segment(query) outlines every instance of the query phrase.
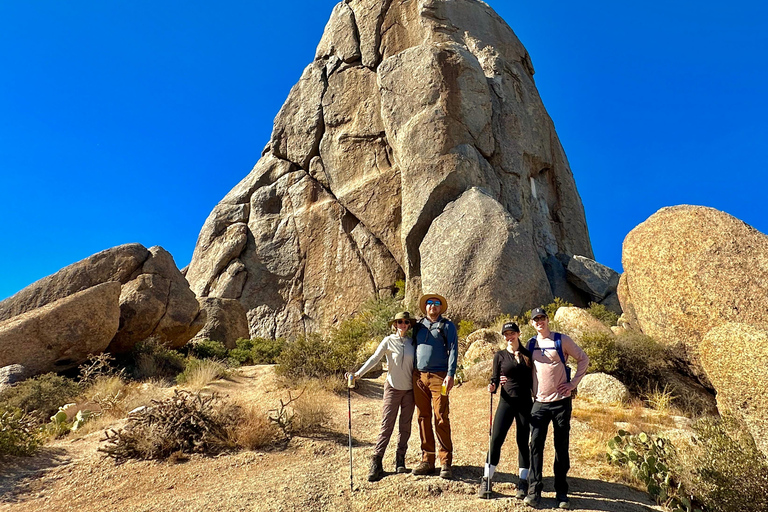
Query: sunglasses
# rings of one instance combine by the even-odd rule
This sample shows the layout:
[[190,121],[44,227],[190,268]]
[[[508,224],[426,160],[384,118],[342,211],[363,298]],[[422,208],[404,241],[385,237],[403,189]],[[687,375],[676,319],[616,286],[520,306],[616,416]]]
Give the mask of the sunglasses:
[[442,304],[440,300],[434,299],[430,299],[426,301],[426,305],[434,305],[439,306]]
[[410,321],[408,320],[397,320],[396,323],[399,324],[410,324]]
[[534,320],[532,321],[537,322],[542,321],[546,319],[548,317],[544,316],[538,316],[532,319]]

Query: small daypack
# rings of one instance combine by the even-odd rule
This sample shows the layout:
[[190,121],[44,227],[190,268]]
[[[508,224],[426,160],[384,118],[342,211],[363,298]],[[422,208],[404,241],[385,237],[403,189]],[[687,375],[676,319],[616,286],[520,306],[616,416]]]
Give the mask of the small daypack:
[[[554,332],[553,339],[555,343],[555,348],[565,368],[566,374],[567,382],[571,382],[571,368],[567,365],[562,348],[562,344],[561,333],[557,332]],[[534,350],[536,350],[536,335],[535,337],[530,338],[527,347],[532,356]],[[575,395],[575,391],[574,389],[571,396]],[[541,347],[537,349],[542,350]]]

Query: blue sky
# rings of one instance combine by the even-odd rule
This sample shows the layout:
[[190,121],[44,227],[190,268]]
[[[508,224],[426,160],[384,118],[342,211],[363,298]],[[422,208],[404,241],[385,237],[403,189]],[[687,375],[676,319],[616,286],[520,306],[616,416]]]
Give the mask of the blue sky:
[[[199,230],[211,209],[252,167],[270,136],[273,118],[313,54],[335,2],[322,0],[273,2],[100,0],[79,1],[5,0],[0,3],[0,251],[0,299],[69,264],[104,249],[128,242],[165,246],[180,268],[189,263]],[[763,153],[768,145],[768,9],[763,2],[740,1],[722,2],[519,2],[496,0],[488,2],[511,26],[533,57],[536,83],[568,156],[584,204],[596,259],[620,271],[622,241],[629,231],[661,207],[685,203],[711,206],[726,211],[766,233],[768,216],[764,198],[767,182]]]

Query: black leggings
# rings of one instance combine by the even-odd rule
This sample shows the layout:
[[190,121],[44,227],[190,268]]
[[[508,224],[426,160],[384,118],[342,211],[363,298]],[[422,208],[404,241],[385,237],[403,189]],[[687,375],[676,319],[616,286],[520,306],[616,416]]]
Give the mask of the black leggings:
[[503,393],[495,414],[490,446],[490,464],[495,466],[499,464],[501,448],[514,421],[517,423],[516,432],[516,439],[518,450],[518,462],[519,468],[530,468],[529,433],[530,415],[532,403],[530,398],[510,397]]

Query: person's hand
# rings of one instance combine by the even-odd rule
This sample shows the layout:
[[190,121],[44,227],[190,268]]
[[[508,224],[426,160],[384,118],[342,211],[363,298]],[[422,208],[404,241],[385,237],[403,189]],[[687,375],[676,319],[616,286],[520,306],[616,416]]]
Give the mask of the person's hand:
[[489,393],[494,393],[496,389],[496,385],[494,383],[490,383],[488,386],[488,389]]
[[505,376],[503,374],[500,378],[500,385],[503,386],[505,385],[508,380],[509,379]]
[[359,378],[360,377],[356,374],[352,374],[351,372],[347,372],[346,374],[345,372],[345,379],[347,379],[348,380],[351,374],[353,377],[354,381],[357,381]]
[[558,386],[557,390],[560,395],[567,396],[573,391],[574,387],[570,382],[566,382],[564,383],[563,383]]
[[450,376],[446,376],[443,382],[443,386],[444,385],[446,389],[446,393],[450,392],[450,391],[454,385],[454,377]]

